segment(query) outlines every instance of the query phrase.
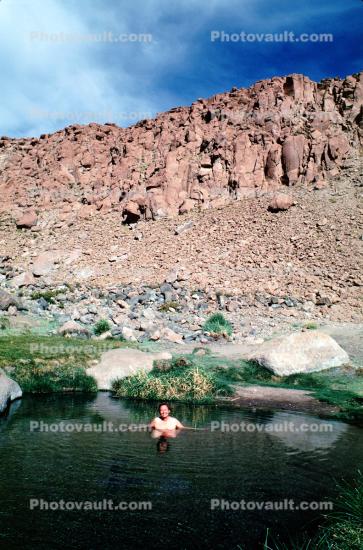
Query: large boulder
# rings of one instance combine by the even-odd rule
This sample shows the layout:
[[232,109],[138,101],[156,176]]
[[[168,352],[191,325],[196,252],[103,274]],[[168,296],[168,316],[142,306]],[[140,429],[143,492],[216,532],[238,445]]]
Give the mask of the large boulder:
[[87,374],[95,378],[99,390],[110,390],[113,381],[122,378],[135,374],[140,371],[152,371],[154,360],[165,359],[171,359],[171,354],[167,352],[155,353],[150,353],[130,348],[123,348],[121,349],[113,349],[103,353],[98,364],[87,369]]
[[7,376],[3,369],[0,369],[0,414],[5,410],[10,402],[22,396],[22,391],[18,383],[13,380]]
[[39,277],[41,276],[48,275],[54,270],[56,266],[56,262],[60,260],[57,253],[52,251],[48,251],[42,253],[38,255],[33,264],[32,268],[32,272],[35,276]]
[[16,297],[9,293],[1,289],[0,290],[0,310],[8,310],[10,306],[14,306],[18,308],[20,304]]
[[58,328],[58,333],[63,336],[85,336],[89,337],[90,335],[90,331],[85,327],[84,327],[75,321],[71,320],[65,322],[62,326]]
[[349,362],[349,356],[338,344],[335,340],[328,335],[318,331],[305,331],[307,332],[293,333],[287,336],[280,337],[264,343],[259,347],[258,351],[252,354],[249,359],[255,361],[278,376],[286,376],[299,373],[310,373],[344,365]]
[[16,276],[11,279],[9,285],[13,288],[18,288],[35,284],[35,279],[32,273],[30,272],[24,272]]
[[70,251],[68,250],[51,250],[40,253],[35,259],[33,263],[32,269],[32,273],[37,277],[45,276],[50,274],[59,267],[60,264],[67,266],[79,259],[81,252],[78,248]]

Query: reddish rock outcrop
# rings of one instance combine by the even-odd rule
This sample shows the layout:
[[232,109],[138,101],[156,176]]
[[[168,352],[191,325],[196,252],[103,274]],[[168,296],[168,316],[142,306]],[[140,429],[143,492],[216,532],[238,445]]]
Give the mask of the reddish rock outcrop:
[[187,212],[195,208],[218,206],[229,201],[289,186],[304,185],[312,187],[337,174],[345,160],[362,143],[363,99],[363,72],[343,79],[333,78],[317,83],[302,75],[297,74],[260,81],[248,89],[234,89],[205,100],[198,100],[189,107],[175,108],[150,120],[144,120],[132,127],[123,129],[111,124],[72,125],[53,134],[30,139],[0,138],[0,180],[1,210],[12,208],[19,214],[30,208],[52,210],[62,222],[76,216],[89,217],[98,212],[120,211],[124,220],[155,219]]

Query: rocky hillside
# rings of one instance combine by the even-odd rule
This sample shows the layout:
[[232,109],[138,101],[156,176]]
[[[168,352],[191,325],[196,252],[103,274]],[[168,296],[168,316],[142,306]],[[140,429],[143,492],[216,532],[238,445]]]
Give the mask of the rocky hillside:
[[225,204],[234,199],[252,198],[283,186],[303,186],[311,188],[338,174],[344,162],[361,143],[363,114],[363,72],[343,79],[333,78],[317,83],[302,75],[297,74],[260,81],[248,89],[233,88],[230,92],[216,95],[209,99],[200,99],[188,107],[178,107],[149,120],[144,120],[132,127],[123,129],[111,124],[72,125],[53,134],[31,139],[13,139],[6,137],[0,138],[0,180],[1,210],[11,210],[18,216],[25,212],[33,225],[37,220],[36,213],[48,212],[48,222],[68,222],[100,212],[118,211],[126,222],[154,219]]
[[[193,341],[204,337],[201,330],[207,315],[220,309],[233,324],[237,339],[247,337],[258,325],[257,319],[273,330],[277,322],[324,320],[362,322],[362,239],[363,235],[361,138],[363,73],[342,80],[330,79],[317,84],[300,75],[263,81],[246,90],[236,90],[174,110],[125,130],[109,125],[72,126],[52,135],[20,140],[4,138],[0,141],[0,285],[5,297],[0,307],[10,318],[22,309],[58,322],[78,321],[87,328],[104,318],[109,320],[115,334],[133,331],[131,338],[148,338],[168,330]],[[50,304],[43,298],[51,293]]]

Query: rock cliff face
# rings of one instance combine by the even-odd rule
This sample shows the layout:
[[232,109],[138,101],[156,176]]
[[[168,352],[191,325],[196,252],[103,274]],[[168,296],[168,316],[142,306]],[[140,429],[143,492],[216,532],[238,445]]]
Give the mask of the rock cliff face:
[[52,210],[60,221],[65,221],[76,214],[80,217],[88,217],[97,212],[120,211],[126,223],[144,219],[155,219],[224,204],[234,199],[250,197],[286,186],[324,186],[324,180],[337,175],[343,162],[362,143],[363,113],[363,72],[343,79],[333,78],[317,83],[302,75],[297,74],[260,81],[248,89],[233,89],[229,92],[198,100],[189,107],[178,107],[149,120],[144,120],[132,127],[123,129],[111,124],[72,125],[53,134],[27,139],[0,138],[0,180],[1,210],[13,209],[19,215],[25,215],[32,221],[32,209]]

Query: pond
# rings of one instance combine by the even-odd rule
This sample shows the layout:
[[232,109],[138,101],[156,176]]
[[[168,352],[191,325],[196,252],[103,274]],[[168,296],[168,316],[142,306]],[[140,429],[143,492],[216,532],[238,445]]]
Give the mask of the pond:
[[[298,413],[228,409],[215,407],[176,405],[173,414],[186,425],[204,427],[206,431],[184,431],[175,438],[164,440],[154,439],[142,426],[155,416],[155,405],[113,399],[107,392],[99,393],[95,396],[69,395],[27,396],[13,403],[7,416],[0,418],[0,546],[8,548],[131,548],[190,549],[261,548],[267,530],[284,541],[305,529],[313,531],[324,510],[257,509],[263,503],[294,501],[293,506],[306,502],[313,506],[322,506],[336,496],[335,480],[352,479],[362,463],[363,445],[360,427],[337,421],[324,420]],[[96,502],[103,509],[78,509]],[[109,509],[121,503],[121,510]]]

